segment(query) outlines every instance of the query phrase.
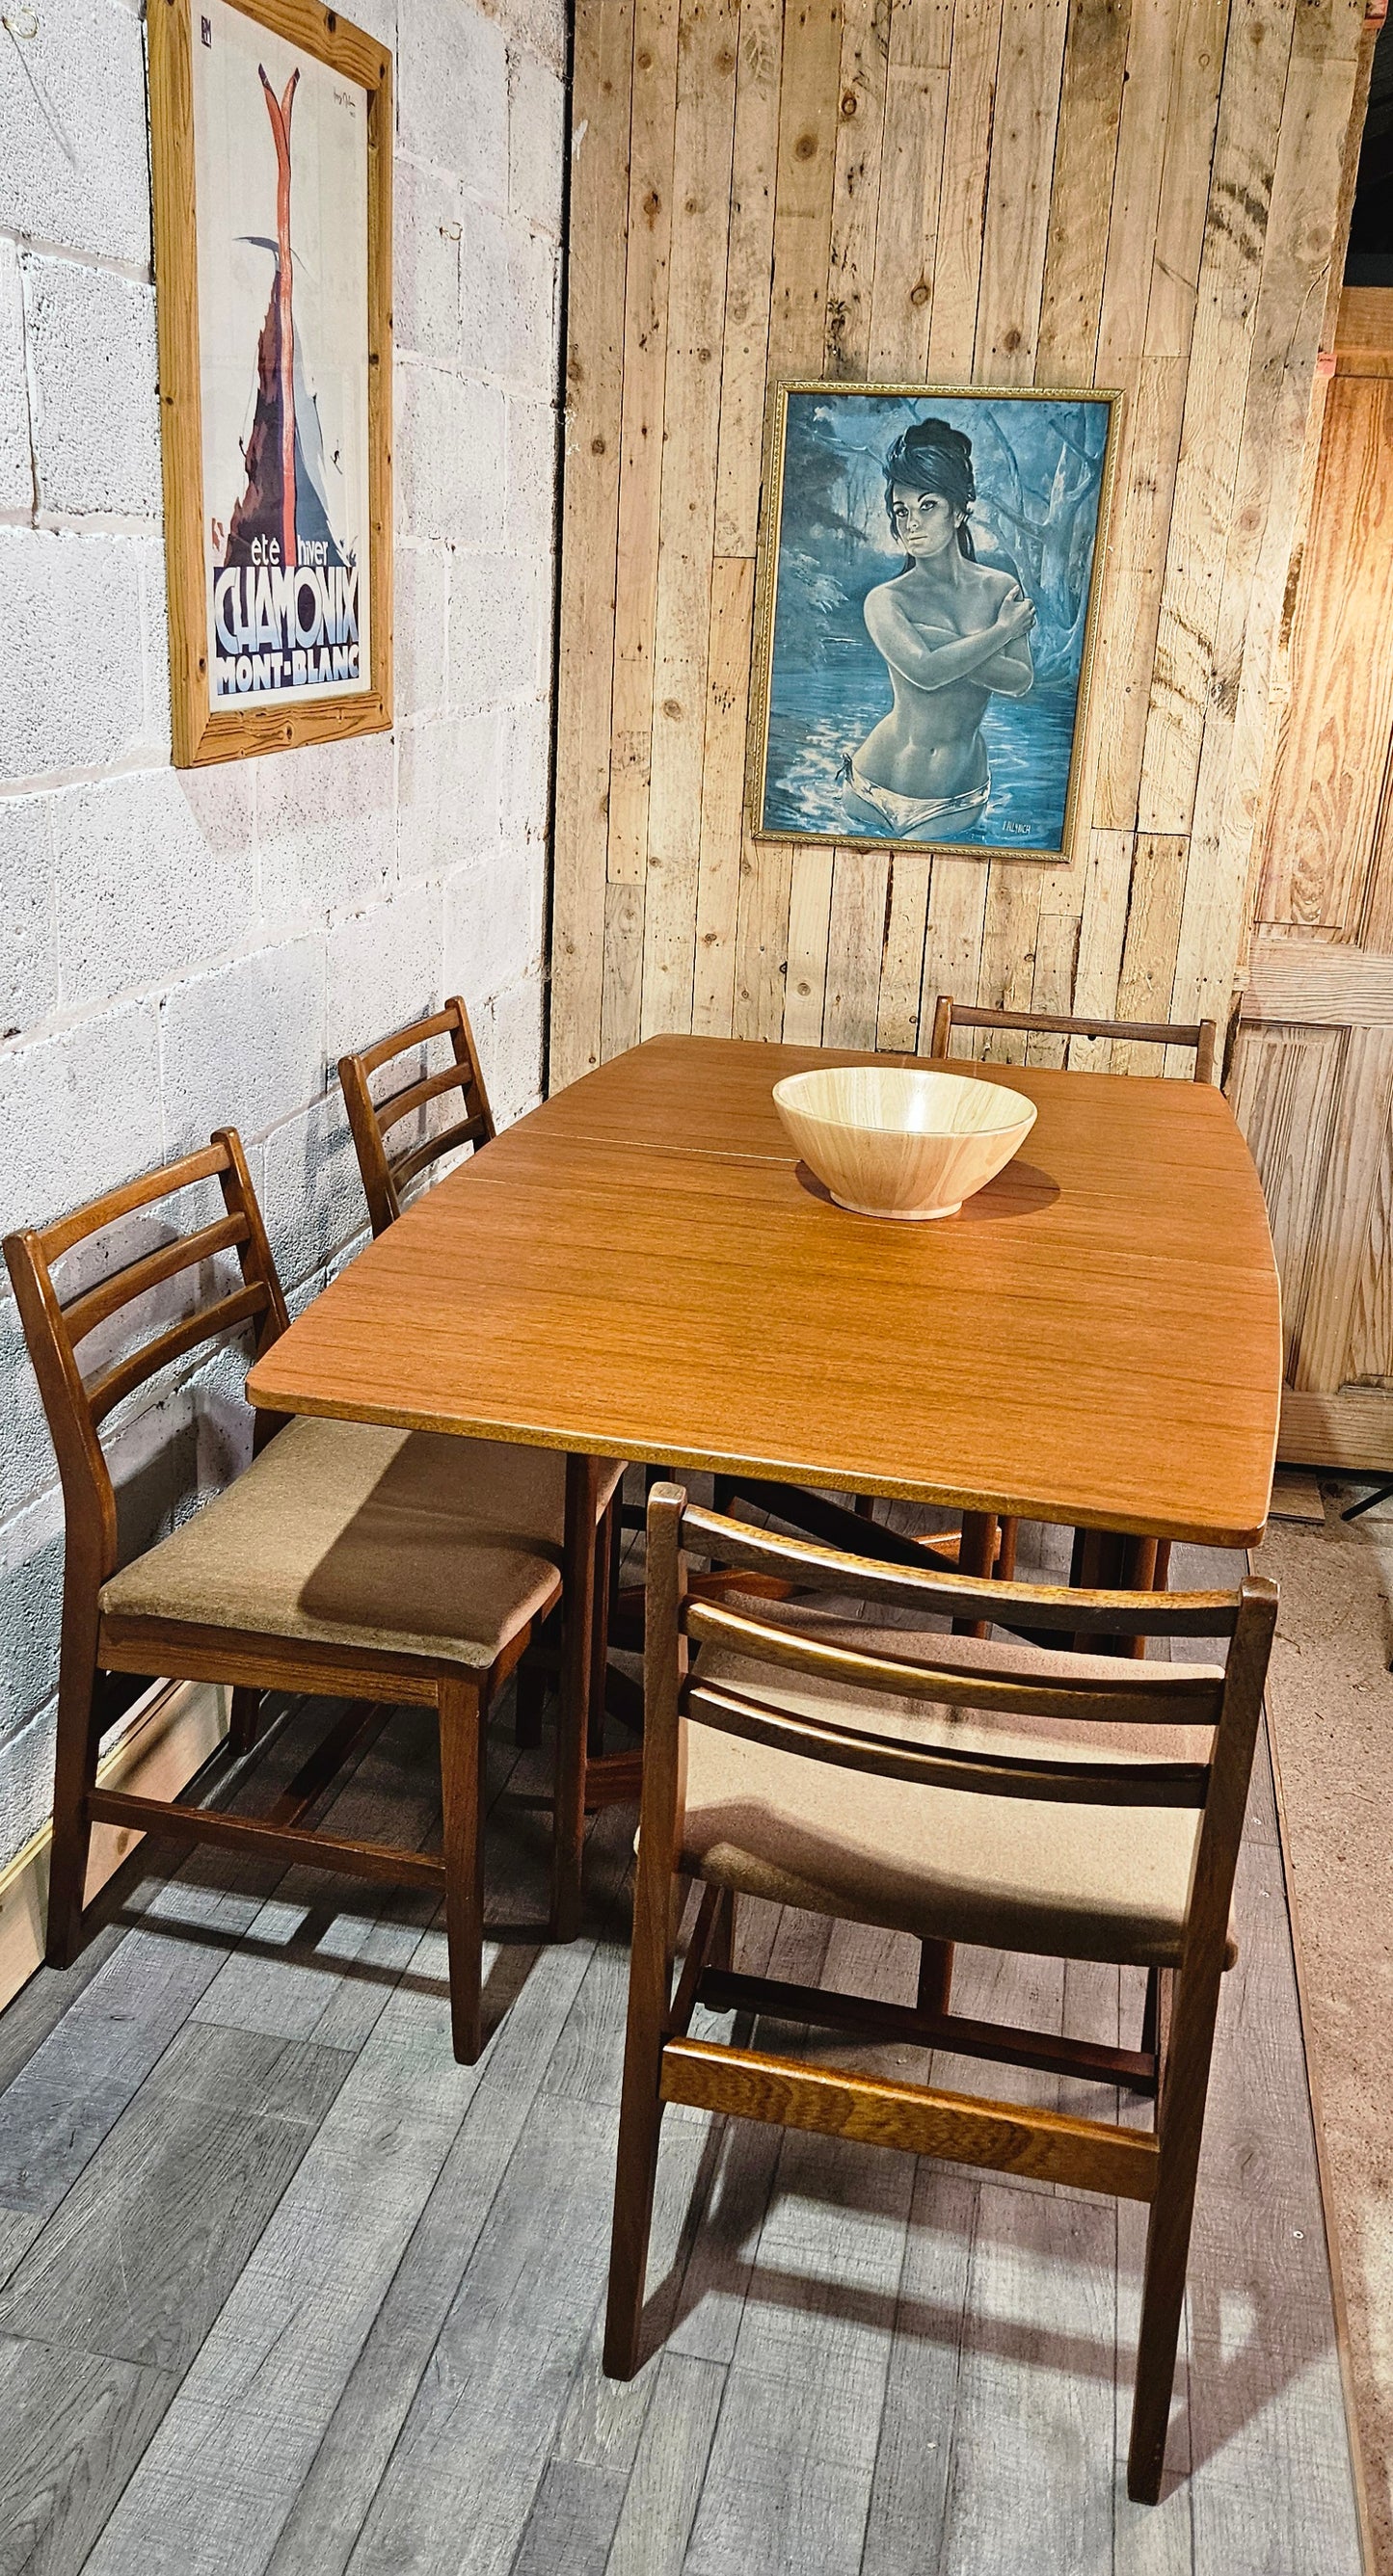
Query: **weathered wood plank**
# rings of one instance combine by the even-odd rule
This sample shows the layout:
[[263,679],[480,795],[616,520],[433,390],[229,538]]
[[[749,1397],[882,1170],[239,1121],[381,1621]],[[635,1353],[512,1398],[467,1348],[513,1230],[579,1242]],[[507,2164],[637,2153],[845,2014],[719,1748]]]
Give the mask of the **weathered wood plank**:
[[734,1009],[735,940],[740,888],[746,709],[753,618],[754,564],[748,557],[718,557],[713,566],[701,804],[699,865],[695,913],[695,951],[692,1028],[697,1035],[730,1036]]
[[863,380],[868,373],[886,108],[887,11],[882,0],[843,0],[843,24],[839,80],[839,113],[829,254],[825,371],[829,376]]
[[11,2278],[0,2302],[0,2331],[103,2353],[165,2371],[182,2372],[195,2354],[352,2063],[345,2052],[206,2026],[187,2026],[173,2043]]
[[879,207],[869,328],[863,372],[875,379],[917,381],[926,377],[934,284],[938,269],[938,236],[953,25],[953,0],[916,0],[916,6],[891,10],[885,81]]
[[731,0],[686,0],[681,14],[667,309],[667,346],[653,668],[653,722],[649,794],[641,1033],[645,1035],[691,1027],[707,699],[707,656],[713,608],[712,567],[720,412],[720,361],[729,226],[739,20]]
[[788,947],[782,1034],[786,1043],[821,1044],[829,951],[829,926],[832,898],[834,853],[824,845],[815,844],[796,850],[792,864],[788,935]]
[[[576,27],[572,123],[581,140],[572,165],[560,615],[565,631],[612,634],[616,607],[615,575],[622,382],[625,261],[615,250],[625,233],[633,34],[633,0],[583,13]],[[558,675],[556,779],[553,849],[552,969],[557,1005],[552,1014],[551,1081],[557,1089],[599,1061],[604,934],[604,865],[609,787],[612,653],[562,654]]]
[[718,556],[753,556],[756,548],[761,444],[772,278],[774,211],[783,26],[782,0],[742,0],[740,28],[721,378],[721,420],[716,489],[715,546]]
[[957,0],[954,17],[937,236],[937,263],[931,307],[927,366],[930,380],[945,383],[971,381],[981,283],[985,213],[995,115],[997,78],[1003,18],[1002,0]]
[[152,2436],[176,2384],[172,2376],[123,2361],[0,2336],[0,2416],[7,2434],[0,2458],[0,2567],[7,2576],[75,2576]]
[[623,341],[623,365],[608,823],[607,875],[610,884],[644,882],[653,709],[653,645],[665,408],[669,273],[677,92],[679,0],[635,0]]
[[857,1047],[875,1046],[878,997],[886,923],[890,861],[888,854],[870,850],[842,851],[835,854],[828,932],[828,977],[825,995],[822,1037],[824,1044]]
[[643,2438],[625,2493],[604,2576],[681,2576],[726,2381],[724,2368],[669,2350],[659,2359]]
[[1036,357],[1036,380],[1043,384],[1072,385],[1094,383],[1109,228],[1099,217],[1105,177],[1110,198],[1109,151],[1116,160],[1132,0],[1075,0],[1067,30]]

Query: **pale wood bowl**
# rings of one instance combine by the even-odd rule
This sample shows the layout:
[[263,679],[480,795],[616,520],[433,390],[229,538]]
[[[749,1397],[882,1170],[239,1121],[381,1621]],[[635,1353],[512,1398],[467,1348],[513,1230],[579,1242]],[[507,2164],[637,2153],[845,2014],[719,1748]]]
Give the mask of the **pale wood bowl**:
[[921,1220],[951,1215],[1000,1171],[1022,1145],[1036,1118],[1035,1106],[1026,1096],[996,1084],[946,1072],[874,1066],[814,1070],[789,1077],[774,1085],[773,1098],[782,1121],[800,1155],[841,1207],[871,1216]]

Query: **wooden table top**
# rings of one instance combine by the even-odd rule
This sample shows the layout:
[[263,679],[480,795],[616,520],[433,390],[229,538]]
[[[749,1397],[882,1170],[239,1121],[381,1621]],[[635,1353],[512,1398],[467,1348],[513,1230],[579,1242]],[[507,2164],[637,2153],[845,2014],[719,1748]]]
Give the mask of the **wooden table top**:
[[695,1038],[657,1038],[613,1061],[530,1114],[424,1197],[346,1269],[254,1367],[247,1389],[257,1405],[710,1469],[737,1468],[793,1482],[1228,1546],[1256,1543],[1266,1518],[1279,1412],[1281,1357],[1277,1280],[1263,1202],[1248,1150],[1220,1093],[1193,1083],[966,1064],[953,1068],[1027,1092],[1039,1113],[1022,1154],[954,1218],[912,1225],[841,1211],[797,1163],[770,1098],[774,1081],[811,1065],[873,1061],[866,1054]]

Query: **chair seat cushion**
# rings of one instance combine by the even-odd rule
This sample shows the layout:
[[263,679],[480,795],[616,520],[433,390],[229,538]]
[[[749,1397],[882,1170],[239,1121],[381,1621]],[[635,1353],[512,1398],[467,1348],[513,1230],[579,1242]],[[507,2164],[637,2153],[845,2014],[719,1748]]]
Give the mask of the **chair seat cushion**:
[[[101,1591],[101,1610],[108,1619],[148,1618],[413,1655],[487,1669],[513,1636],[558,1597],[564,1520],[565,1457],[543,1449],[305,1417],[290,1421],[237,1480],[167,1538],[116,1574]],[[600,1494],[607,1501],[623,1468],[605,1461]]]
[[[1047,1955],[1173,1966],[1179,1956],[1200,1823],[1198,1810],[1025,1800],[907,1784],[776,1751],[693,1720],[686,1728],[686,1793],[682,1867],[694,1875],[781,1903],[931,1937]],[[1213,1731],[1004,1717],[854,1689],[706,1644],[693,1667],[704,1680],[725,1681],[778,1707],[921,1743],[1022,1754],[1071,1753],[1077,1758],[1208,1760]],[[1097,1658],[921,1631],[917,1650],[972,1669],[1035,1667],[1054,1679],[1098,1678]],[[820,1640],[904,1657],[917,1651],[905,1629],[834,1624],[817,1619]],[[808,1625],[798,1606],[749,1601],[737,1606],[780,1625]]]

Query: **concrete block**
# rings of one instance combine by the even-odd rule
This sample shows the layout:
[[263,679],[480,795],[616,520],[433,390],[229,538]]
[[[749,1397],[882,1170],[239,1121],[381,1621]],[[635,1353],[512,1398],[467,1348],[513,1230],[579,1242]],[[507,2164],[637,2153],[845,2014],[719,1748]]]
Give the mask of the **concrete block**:
[[5,1154],[0,1160],[0,1234],[16,1227],[44,1224],[117,1183],[157,1164],[162,1156],[158,1018],[154,1003],[131,1002],[0,1052],[0,1132],[5,1138]]
[[497,847],[499,824],[498,783],[498,723],[491,710],[466,717],[442,717],[404,728],[400,737],[398,837],[398,871],[400,878],[440,877],[467,860],[479,861]]
[[549,236],[533,232],[523,220],[464,197],[459,252],[460,345],[462,365],[469,371],[554,394],[557,380],[556,323],[557,248]]
[[399,157],[394,169],[394,244],[393,315],[395,352],[414,354],[441,366],[454,367],[460,354],[459,279],[463,192],[458,178],[432,164]]
[[409,361],[396,369],[395,420],[399,524],[406,537],[444,540],[476,550],[498,544],[502,532],[504,403],[500,391]]
[[0,1526],[55,1482],[57,1472],[54,1453],[36,1381],[28,1355],[18,1310],[7,1283],[0,1300],[0,1379],[5,1391],[5,1438],[0,1444]]
[[398,150],[456,173],[475,192],[498,205],[506,205],[508,181],[508,95],[506,41],[503,26],[464,0],[445,8],[436,0],[402,0],[398,11]]
[[545,859],[540,847],[523,848],[455,872],[445,883],[444,973],[447,990],[462,990],[473,1018],[476,1006],[493,1001],[506,987],[539,969],[542,956],[545,892]]
[[342,1096],[336,1083],[324,1099],[273,1129],[265,1144],[263,1205],[280,1276],[287,1291],[326,1267],[333,1256],[359,1235],[366,1220],[365,1199]]
[[52,800],[46,798],[0,799],[0,885],[5,890],[0,912],[0,1041],[11,1039],[53,1011],[58,999],[55,885],[56,864],[52,832]]
[[50,1488],[0,1531],[0,1738],[15,1734],[50,1700],[57,1683],[63,1559],[63,1519],[61,1497]]
[[560,236],[565,135],[565,91],[559,69],[529,53],[513,51],[509,61],[509,202],[512,209],[555,237]]
[[33,428],[41,508],[60,514],[96,513],[158,520],[162,511],[154,289],[78,262],[26,253],[22,262],[30,359],[35,388]]
[[112,998],[131,987],[150,986],[243,944],[256,907],[252,780],[249,764],[200,771],[141,771],[65,791],[51,801],[57,860],[59,964],[63,1007],[73,1008]]
[[245,1398],[244,1387],[250,1359],[250,1335],[243,1332],[218,1345],[188,1384],[193,1413],[197,1494],[203,1500],[224,1489],[250,1463],[255,1415]]
[[253,1139],[323,1093],[325,942],[323,932],[302,936],[178,984],[160,1006],[164,1114],[169,1152],[192,1149],[220,1125],[231,1124]]
[[510,392],[507,397],[505,440],[506,464],[505,540],[509,549],[520,553],[553,552],[556,541],[559,414],[550,396]]
[[497,1125],[501,1128],[516,1121],[540,1100],[545,986],[540,971],[498,995],[475,1028]]
[[422,882],[401,886],[388,901],[336,924],[328,936],[326,1058],[331,1071],[330,1091],[338,1090],[333,1071],[341,1054],[362,1049],[381,1037],[436,1008],[442,995],[441,974],[442,909],[439,884]]
[[549,818],[551,735],[550,704],[545,698],[514,703],[499,712],[499,783],[500,829],[505,861],[527,843],[546,843]]
[[566,0],[497,0],[497,13],[508,32],[511,55],[521,43],[540,56],[557,76],[564,74],[566,57]]
[[394,670],[395,711],[398,721],[441,709],[444,703],[449,573],[449,557],[441,545],[399,543],[395,549]]
[[534,697],[545,685],[550,659],[553,567],[545,556],[459,555],[452,566],[448,684],[452,705],[461,711],[513,697]]
[[30,443],[29,398],[25,361],[23,293],[17,249],[13,243],[0,238],[0,511],[29,512],[34,502],[34,477]]
[[150,252],[146,109],[142,33],[138,15],[115,0],[62,0],[62,6],[38,8],[38,30],[32,38],[5,38],[0,59],[0,228],[129,262],[148,264]]
[[383,733],[306,746],[262,760],[256,767],[257,835],[262,911],[270,923],[314,917],[387,891],[394,867],[394,747],[392,735]]
[[26,529],[0,529],[0,704],[5,710],[0,757],[7,780],[30,780],[59,771],[97,768],[139,751],[146,741],[144,654],[141,608],[140,541],[106,533],[58,534]]
[[[20,1851],[42,1827],[51,1810],[56,1736],[56,1697],[13,1733],[0,1739],[0,1852],[8,1859]],[[8,1579],[0,1574],[0,1582],[9,1593]]]

